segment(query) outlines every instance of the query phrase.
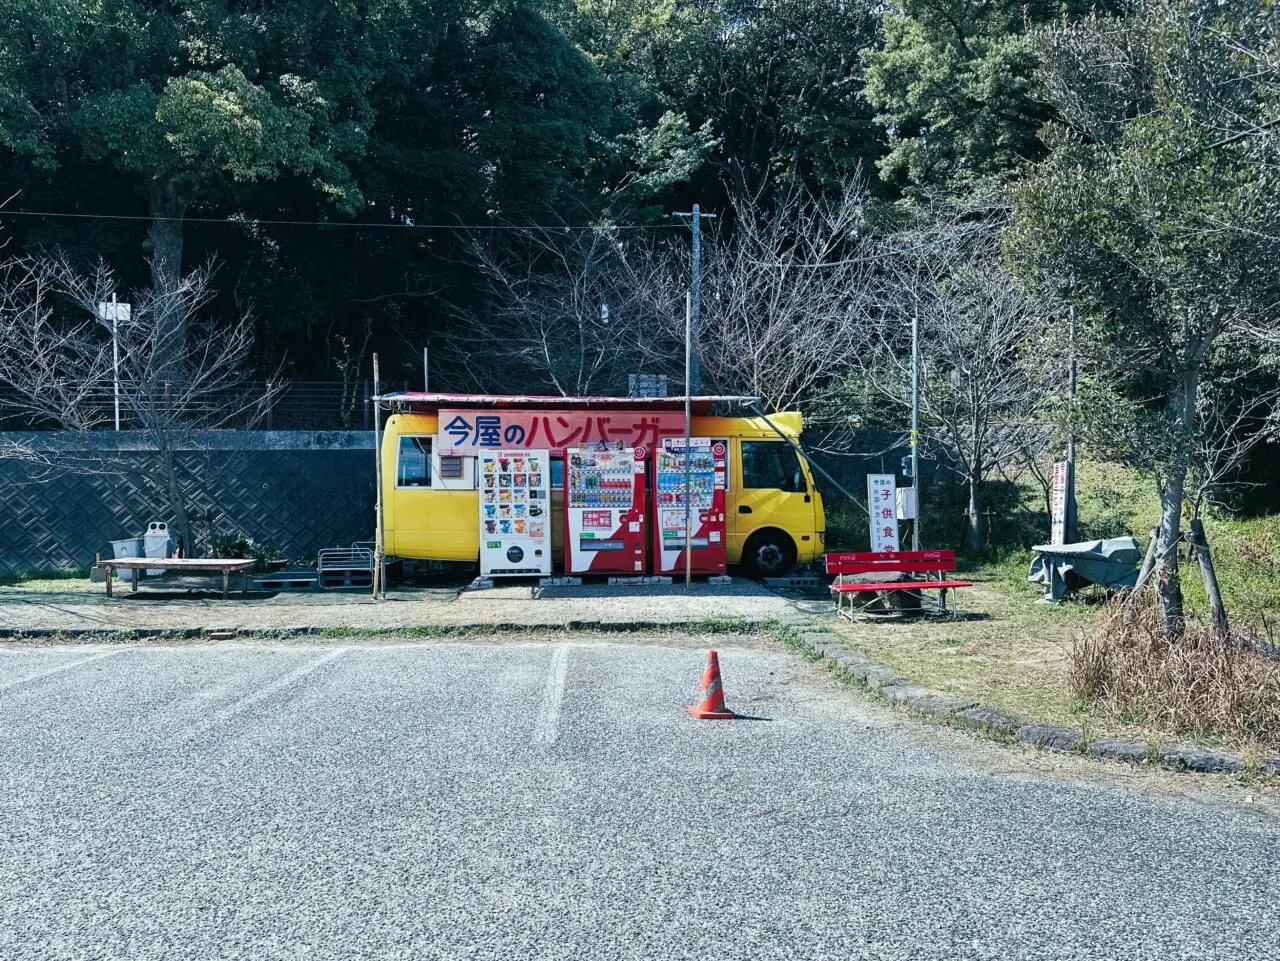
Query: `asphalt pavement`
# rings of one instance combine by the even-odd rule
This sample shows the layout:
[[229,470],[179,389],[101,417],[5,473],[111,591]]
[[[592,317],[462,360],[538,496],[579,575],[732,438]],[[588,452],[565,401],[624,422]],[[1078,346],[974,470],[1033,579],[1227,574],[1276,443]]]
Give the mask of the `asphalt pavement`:
[[633,644],[570,637],[574,642],[333,646],[75,647],[0,650],[0,955],[4,959],[696,959],[1267,959],[1280,957],[1280,821],[1271,813],[1113,782],[1105,776],[1046,775],[998,761],[1005,749],[951,731],[930,729],[834,685],[818,668],[759,642],[721,650],[729,705],[758,720],[694,721],[687,714],[705,658],[698,640],[652,638]]

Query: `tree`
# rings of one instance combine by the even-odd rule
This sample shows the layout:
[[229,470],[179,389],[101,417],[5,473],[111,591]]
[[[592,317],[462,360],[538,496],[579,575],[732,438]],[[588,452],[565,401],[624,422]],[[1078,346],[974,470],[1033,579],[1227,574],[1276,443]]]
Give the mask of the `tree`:
[[628,373],[638,373],[644,324],[643,308],[628,280],[617,233],[606,228],[534,228],[465,236],[465,250],[484,294],[480,308],[453,307],[458,323],[442,340],[450,364],[481,392],[517,391],[578,396],[624,392]]
[[1021,4],[989,0],[901,0],[883,11],[883,45],[866,49],[866,98],[880,112],[875,119],[887,130],[889,150],[878,166],[883,180],[903,188],[963,189],[984,178],[1015,172],[1044,157],[1044,148],[1036,135],[1053,113],[1037,92],[1037,53],[1029,33],[1033,25],[1078,17],[1090,9],[1113,7],[1111,0],[1044,0]]
[[368,10],[345,12],[322,0],[230,8],[214,0],[130,0],[104,5],[62,5],[40,0],[16,0],[14,15],[5,18],[4,65],[0,69],[0,101],[4,146],[31,159],[37,169],[52,171],[80,157],[127,175],[145,197],[151,222],[146,244],[156,286],[174,288],[183,273],[183,219],[192,203],[211,200],[235,184],[272,180],[287,173],[309,178],[315,189],[349,213],[364,203],[350,169],[365,147],[370,119],[367,94],[378,63],[387,55],[387,24],[402,29],[410,12],[403,0],[375,0]]
[[[282,387],[278,383],[267,392],[245,390],[246,361],[253,345],[253,323],[247,316],[223,325],[201,315],[212,298],[212,265],[190,271],[174,285],[155,286],[133,293],[130,314],[111,323],[100,320],[99,305],[110,302],[117,288],[112,272],[101,263],[87,275],[62,258],[11,259],[0,265],[0,389],[0,408],[34,426],[65,431],[60,448],[68,452],[62,456],[15,443],[5,454],[34,463],[48,471],[138,473],[170,507],[185,550],[194,550],[178,451],[191,448],[202,430],[251,426]],[[135,432],[160,461],[159,473],[133,461],[114,442],[113,382],[118,368],[121,426]],[[180,344],[174,343],[178,329],[186,331]]]
[[1209,0],[1134,0],[1124,17],[1093,16],[1078,24],[1048,28],[1037,36],[1046,88],[1063,121],[1046,132],[1054,153],[1013,191],[1014,219],[1005,241],[1006,254],[1019,270],[1046,289],[1072,276],[1074,286],[1057,292],[1076,301],[1085,319],[1079,342],[1084,375],[1079,407],[1094,450],[1150,470],[1160,492],[1162,512],[1157,542],[1160,609],[1165,630],[1180,631],[1183,612],[1177,565],[1183,508],[1191,471],[1216,472],[1204,449],[1224,443],[1212,424],[1239,422],[1213,413],[1230,407],[1223,392],[1253,373],[1280,331],[1275,304],[1280,288],[1280,177],[1274,164],[1259,162],[1267,138],[1222,136],[1222,131],[1257,128],[1275,103],[1264,94],[1273,80],[1258,72],[1255,61],[1232,54],[1260,13],[1251,3],[1223,5]]
[[982,516],[984,482],[992,473],[1017,474],[1038,456],[1053,433],[1042,416],[1061,379],[1035,348],[1045,319],[1042,306],[1023,292],[1000,263],[998,231],[1007,212],[982,193],[959,205],[937,200],[924,208],[909,208],[910,224],[887,235],[881,243],[874,299],[864,325],[864,345],[853,352],[858,362],[853,386],[891,403],[893,425],[904,423],[911,409],[911,328],[915,323],[919,340],[921,447],[962,476],[968,491],[967,534],[971,551],[983,547]]
[[[736,194],[724,218],[732,225],[709,234],[703,244],[700,323],[695,339],[705,391],[760,397],[769,410],[813,409],[822,395],[848,371],[860,337],[863,297],[872,273],[871,246],[865,221],[866,191],[854,182],[836,196],[819,197],[797,186],[769,198],[756,194]],[[683,378],[685,296],[691,277],[690,249],[684,237],[631,259],[631,282],[648,309],[644,321],[651,333],[642,341],[653,365]]]

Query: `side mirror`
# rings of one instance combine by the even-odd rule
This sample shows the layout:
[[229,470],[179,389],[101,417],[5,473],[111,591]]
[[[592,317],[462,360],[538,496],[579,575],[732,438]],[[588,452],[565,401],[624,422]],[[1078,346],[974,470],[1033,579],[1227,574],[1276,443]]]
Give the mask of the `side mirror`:
[[793,474],[792,489],[793,492],[807,492],[807,487],[805,483],[802,471],[797,469]]

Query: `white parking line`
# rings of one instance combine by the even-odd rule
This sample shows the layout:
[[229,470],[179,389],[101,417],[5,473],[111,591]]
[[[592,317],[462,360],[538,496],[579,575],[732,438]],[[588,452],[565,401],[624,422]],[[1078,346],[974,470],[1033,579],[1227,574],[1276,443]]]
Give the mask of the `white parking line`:
[[215,712],[211,718],[198,727],[202,729],[225,721],[251,708],[262,701],[295,685],[312,673],[346,653],[348,648],[338,648],[285,674],[273,682]]
[[552,658],[542,701],[535,724],[533,738],[534,744],[549,745],[555,741],[567,679],[569,645],[560,645],[555,649]]
[[56,675],[96,661],[116,655],[120,651],[110,651],[59,665],[26,677],[4,683],[0,687],[0,693]]

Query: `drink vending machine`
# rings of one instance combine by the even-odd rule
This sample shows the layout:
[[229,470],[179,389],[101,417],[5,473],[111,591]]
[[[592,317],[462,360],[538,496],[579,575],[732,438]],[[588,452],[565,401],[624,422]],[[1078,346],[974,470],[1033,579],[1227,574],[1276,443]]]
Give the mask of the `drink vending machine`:
[[645,452],[643,448],[602,449],[598,447],[583,446],[565,450],[565,569],[567,573],[599,573],[636,575],[645,573],[647,548],[645,519]]
[[549,450],[517,450],[513,451],[484,451],[478,456],[480,519],[480,570],[482,576],[528,576],[551,574],[550,463]]
[[724,441],[707,438],[691,438],[686,452],[684,438],[664,438],[661,447],[655,450],[655,574],[679,574],[685,572],[685,498],[686,484],[685,457],[689,458],[692,573],[721,574],[726,571],[726,530],[725,517],[727,452]]

